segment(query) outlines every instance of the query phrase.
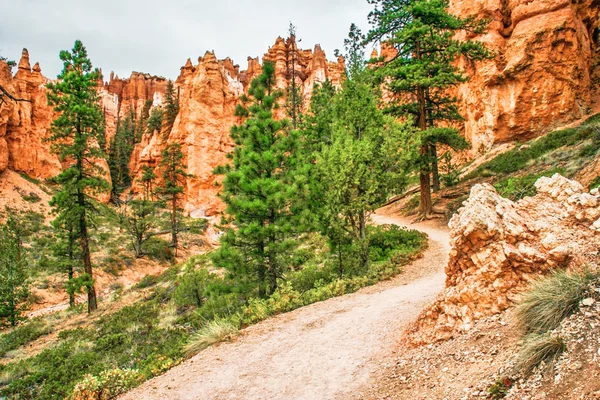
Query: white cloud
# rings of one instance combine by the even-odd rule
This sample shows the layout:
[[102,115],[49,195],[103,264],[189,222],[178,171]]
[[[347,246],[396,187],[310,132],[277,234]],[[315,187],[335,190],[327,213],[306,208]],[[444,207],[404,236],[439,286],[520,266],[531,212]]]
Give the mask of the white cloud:
[[0,13],[3,21],[0,27],[0,54],[18,61],[22,47],[28,47],[32,63],[39,61],[44,75],[53,78],[58,74],[62,66],[58,56],[59,50],[70,49],[76,39],[82,40],[94,65],[103,69],[105,76],[112,70],[122,77],[127,77],[134,70],[175,78],[188,57],[194,62],[208,50],[214,50],[218,58],[230,57],[245,70],[247,56],[262,56],[278,36],[286,36],[289,22],[295,23],[302,48],[311,48],[319,42],[331,60],[335,48],[342,48],[350,24],[354,22],[366,30],[369,7],[366,0],[305,0],[301,1],[277,0],[238,1],[234,0],[110,0],[101,1],[80,0],[15,0],[0,2]]

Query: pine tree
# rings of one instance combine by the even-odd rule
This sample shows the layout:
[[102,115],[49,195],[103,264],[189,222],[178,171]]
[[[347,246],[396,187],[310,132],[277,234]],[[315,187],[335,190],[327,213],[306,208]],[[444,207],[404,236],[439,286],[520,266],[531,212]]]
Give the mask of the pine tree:
[[23,319],[22,314],[25,308],[23,302],[28,295],[26,261],[22,241],[22,229],[16,213],[13,211],[7,212],[7,220],[0,228],[0,326],[8,325],[12,326],[16,326],[19,321]]
[[136,124],[136,128],[135,143],[139,143],[146,132],[147,127],[148,123],[148,119],[150,118],[150,111],[152,107],[152,100],[146,100],[142,109],[140,115],[139,119]]
[[265,63],[262,74],[251,82],[248,97],[244,96],[241,104],[236,111],[236,115],[246,119],[242,124],[232,127],[231,136],[237,146],[231,155],[232,164],[218,168],[215,172],[225,174],[221,196],[227,206],[225,223],[229,225],[221,239],[221,246],[214,256],[215,265],[226,268],[241,282],[254,286],[261,297],[270,294],[276,290],[279,278],[290,268],[290,254],[295,244],[294,236],[300,219],[292,210],[294,200],[298,192],[292,171],[296,168],[299,141],[296,132],[289,129],[289,120],[274,120],[273,112],[282,94],[274,90],[275,78],[273,64]]
[[66,274],[67,278],[66,290],[69,297],[69,304],[72,308],[75,304],[75,294],[79,293],[81,289],[87,287],[87,275],[77,276],[76,271],[81,262],[81,249],[77,246],[78,234],[75,226],[66,226],[59,220],[55,220],[52,224],[54,229],[53,242],[51,248],[53,258],[52,263],[53,269],[60,273]]
[[144,188],[143,199],[148,201],[152,201],[154,196],[152,187],[155,180],[157,176],[156,175],[153,167],[147,165],[142,167],[142,175],[140,179],[140,183],[142,184]]
[[129,163],[135,144],[137,127],[135,121],[135,115],[132,109],[123,120],[118,120],[116,132],[109,145],[108,162],[112,183],[112,187],[113,191],[112,195],[115,202],[122,191],[131,185],[131,180],[129,168]]
[[297,42],[299,42],[296,35],[296,28],[290,21],[288,32],[288,37],[286,41],[286,61],[287,77],[290,82],[286,91],[286,105],[287,113],[291,121],[292,126],[295,130],[299,126],[301,117],[303,101],[301,90],[297,83],[298,73],[297,69],[298,57],[298,53]]
[[486,27],[485,21],[454,16],[448,13],[449,0],[367,0],[376,7],[370,14],[369,19],[373,26],[367,38],[369,42],[384,41],[393,45],[399,54],[390,61],[376,60],[382,64],[377,70],[389,89],[399,101],[389,106],[388,111],[399,117],[411,116],[420,132],[420,156],[418,166],[420,177],[420,213],[424,218],[432,212],[431,182],[432,162],[437,158],[435,146],[438,142],[463,149],[467,144],[457,130],[446,126],[461,119],[457,106],[457,99],[447,93],[449,89],[467,80],[463,72],[454,62],[461,56],[470,62],[490,57],[489,53],[481,43],[457,38],[456,34],[462,31],[481,33]]
[[158,132],[160,133],[162,128],[164,116],[164,112],[160,107],[156,107],[151,109],[150,115],[146,121],[146,125],[148,133]]
[[61,161],[66,164],[64,169],[54,180],[61,186],[50,203],[58,215],[57,219],[67,225],[76,227],[81,250],[85,273],[88,283],[88,313],[97,309],[97,300],[93,280],[93,270],[89,245],[90,236],[89,228],[93,221],[93,215],[96,211],[90,195],[108,190],[109,186],[103,176],[104,172],[96,161],[105,157],[101,145],[104,139],[103,113],[98,101],[96,87],[100,75],[98,70],[93,70],[85,48],[81,41],[76,41],[72,51],[61,51],[60,57],[63,62],[63,68],[58,82],[48,84],[48,101],[53,106],[57,117],[52,123],[50,140],[54,152],[59,155]]
[[168,80],[167,89],[165,95],[164,124],[167,135],[171,132],[176,118],[179,112],[179,96],[175,93],[175,89],[172,81]]
[[162,152],[162,158],[158,166],[162,169],[163,186],[158,191],[167,199],[170,204],[171,210],[171,232],[172,240],[171,244],[175,249],[175,255],[177,256],[178,237],[179,227],[178,205],[179,199],[184,191],[185,178],[191,176],[185,172],[184,159],[184,155],[181,149],[181,145],[177,143],[170,143]]

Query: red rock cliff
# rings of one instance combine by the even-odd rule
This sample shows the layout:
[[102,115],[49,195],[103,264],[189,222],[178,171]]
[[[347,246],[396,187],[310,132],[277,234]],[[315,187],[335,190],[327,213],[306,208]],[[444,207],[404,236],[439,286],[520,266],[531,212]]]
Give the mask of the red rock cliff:
[[476,38],[488,46],[496,55],[495,59],[474,66],[464,62],[462,66],[468,71],[471,79],[459,88],[458,93],[466,120],[464,130],[475,151],[490,148],[494,143],[534,137],[570,122],[586,117],[596,106],[597,88],[594,87],[592,78],[598,62],[598,15],[600,0],[451,0],[451,11],[458,16],[476,15],[491,20],[488,32]]
[[[160,153],[168,143],[175,142],[180,143],[184,152],[189,173],[194,176],[187,180],[185,207],[186,211],[197,216],[210,216],[222,210],[223,206],[217,195],[219,188],[215,185],[219,179],[212,172],[216,166],[227,162],[226,154],[232,150],[232,143],[229,136],[230,129],[237,121],[233,114],[239,98],[247,89],[252,79],[260,74],[261,66],[258,59],[248,58],[248,70],[242,72],[229,58],[219,61],[214,54],[209,52],[198,59],[198,64],[194,65],[188,59],[176,82],[180,97],[180,112],[168,137],[158,132],[146,135],[135,149],[131,161],[131,171],[138,176],[143,165],[156,166],[160,160]],[[330,80],[335,84],[340,84],[344,67],[343,60],[333,63],[328,62],[320,47],[316,46],[314,51],[306,50],[297,50],[296,68],[298,85],[302,90],[305,100],[309,101],[314,84]],[[264,61],[272,62],[275,66],[277,83],[277,87],[283,89],[289,85],[290,81],[287,58],[290,50],[295,43],[278,38],[276,42],[263,57]]]

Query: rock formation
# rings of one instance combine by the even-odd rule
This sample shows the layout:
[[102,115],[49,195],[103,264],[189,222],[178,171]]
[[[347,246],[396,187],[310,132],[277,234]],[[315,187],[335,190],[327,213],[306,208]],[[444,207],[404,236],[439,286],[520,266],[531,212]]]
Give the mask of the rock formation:
[[[463,132],[472,145],[473,154],[488,150],[497,143],[528,139],[544,134],[553,129],[583,118],[600,108],[598,83],[600,76],[600,50],[598,20],[600,5],[598,0],[573,1],[569,0],[450,0],[450,13],[464,17],[471,16],[489,20],[488,30],[482,35],[461,34],[459,39],[470,39],[480,41],[495,55],[493,59],[474,63],[460,59],[457,65],[467,73],[469,80],[455,90],[464,119]],[[388,60],[396,51],[383,43],[380,54],[374,50],[372,57],[380,56]]]
[[477,38],[497,55],[494,59],[473,65],[465,60],[460,65],[469,72],[470,80],[457,89],[465,121],[464,132],[476,151],[489,148],[495,143],[526,139],[545,133],[549,130],[584,117],[595,107],[596,92],[591,79],[600,58],[596,52],[598,48],[598,14],[600,3],[596,0],[542,0],[538,1],[522,0],[451,0],[451,10],[454,14],[463,16],[474,15],[491,20],[488,31]]
[[124,118],[128,113],[133,112],[138,119],[147,100],[151,101],[154,107],[162,104],[167,85],[167,79],[138,72],[133,72],[129,79],[121,79],[111,72],[108,83],[103,83],[99,91],[105,116],[106,132],[107,140],[110,140],[116,132],[116,126],[119,118]]
[[[175,142],[181,144],[185,155],[188,171],[193,176],[187,179],[186,188],[185,211],[195,216],[210,216],[222,210],[223,206],[217,195],[219,178],[213,174],[214,168],[227,162],[226,154],[232,150],[232,142],[229,136],[230,128],[239,120],[233,115],[240,96],[247,90],[252,79],[261,73],[261,66],[258,59],[248,58],[248,70],[242,72],[229,58],[219,61],[213,53],[207,52],[204,56],[199,58],[196,66],[189,59],[182,68],[176,84],[179,95],[180,111],[171,132],[156,132],[146,135],[134,150],[129,168],[135,176],[140,174],[143,165],[158,166],[161,152],[168,143]],[[295,49],[295,43],[279,38],[263,57],[263,61],[272,62],[275,66],[277,88],[284,89],[290,84],[289,62],[289,53],[292,48],[297,51],[296,58],[297,83],[301,90],[307,105],[310,98],[314,84],[329,80],[336,84],[340,84],[344,68],[343,58],[334,63],[328,62],[321,48],[317,45],[314,51]],[[281,109],[281,118],[285,111]]]
[[415,329],[409,336],[414,343],[425,343],[450,337],[454,332],[469,330],[475,320],[502,312],[517,300],[520,292],[533,280],[557,268],[580,269],[586,266],[596,266],[600,260],[600,196],[597,190],[591,194],[586,192],[581,184],[556,174],[551,178],[542,178],[536,183],[537,195],[517,202],[502,198],[490,184],[476,185],[462,208],[450,221],[451,235],[451,248],[450,259],[446,269],[446,288],[434,304],[422,313]]
[[38,63],[31,69],[28,51],[24,49],[14,78],[9,67],[4,61],[0,61],[0,83],[13,97],[25,100],[16,102],[11,100],[7,100],[0,104],[0,172],[7,168],[19,172],[23,172],[36,178],[49,178],[56,175],[61,169],[61,165],[57,157],[50,152],[49,145],[42,140],[46,137],[53,117],[53,109],[48,105],[45,86],[47,79],[42,76]]

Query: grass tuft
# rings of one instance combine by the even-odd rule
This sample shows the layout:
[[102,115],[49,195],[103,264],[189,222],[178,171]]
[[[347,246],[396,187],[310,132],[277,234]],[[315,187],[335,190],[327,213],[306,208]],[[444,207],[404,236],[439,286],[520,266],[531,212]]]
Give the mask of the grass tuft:
[[542,334],[557,328],[564,319],[574,313],[579,308],[579,304],[586,296],[589,285],[593,279],[592,275],[587,273],[582,275],[570,274],[565,271],[559,271],[550,276],[537,281],[529,292],[525,294],[516,309],[516,316],[518,324],[526,334]]
[[566,345],[562,338],[555,333],[547,332],[548,333],[538,334],[533,333],[525,336],[523,343],[518,355],[516,366],[517,370],[521,371],[526,375],[531,374],[535,368],[543,362],[546,362],[548,367],[552,366],[557,359],[566,349]]
[[214,344],[228,340],[229,340],[238,332],[238,328],[232,323],[226,320],[216,320],[210,322],[193,336],[188,344],[186,345],[185,350],[188,356],[194,355]]

